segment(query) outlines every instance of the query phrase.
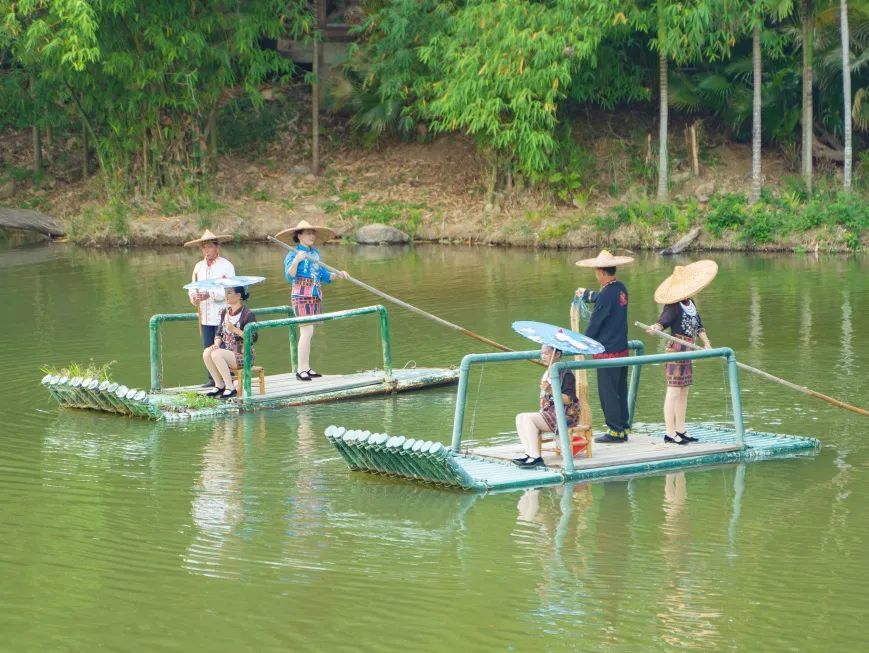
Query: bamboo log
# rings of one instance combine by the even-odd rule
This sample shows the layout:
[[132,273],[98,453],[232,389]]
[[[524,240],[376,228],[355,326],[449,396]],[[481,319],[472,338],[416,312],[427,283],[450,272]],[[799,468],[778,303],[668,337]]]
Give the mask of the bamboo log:
[[[754,367],[745,364],[740,362],[736,362],[737,367],[789,388],[810,396],[815,397],[836,406],[864,416],[869,416],[869,410],[864,409],[834,398],[806,387],[798,385]],[[693,350],[699,350],[703,348],[660,331],[654,331],[655,335],[667,340],[681,344]],[[648,331],[651,327],[635,320],[634,325]]]

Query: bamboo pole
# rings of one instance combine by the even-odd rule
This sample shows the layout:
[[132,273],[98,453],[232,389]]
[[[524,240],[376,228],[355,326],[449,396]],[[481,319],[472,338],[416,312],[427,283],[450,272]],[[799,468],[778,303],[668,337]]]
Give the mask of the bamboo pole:
[[[843,408],[864,416],[869,416],[869,410],[864,409],[847,403],[806,387],[798,385],[754,367],[736,361],[737,366],[742,369],[789,388],[810,396],[820,399],[838,407]],[[660,331],[654,331],[655,334],[664,339],[675,342],[694,350],[699,350],[703,348]],[[650,329],[650,326],[635,320],[634,325],[647,331]]]
[[[355,285],[414,313],[486,344],[496,349],[507,352],[515,351],[508,347],[470,330],[450,322],[416,307],[395,297],[383,292],[372,286],[352,277],[348,274],[346,279]],[[269,240],[292,252],[293,248],[272,236],[268,236]],[[333,273],[341,272],[320,261],[320,265]]]

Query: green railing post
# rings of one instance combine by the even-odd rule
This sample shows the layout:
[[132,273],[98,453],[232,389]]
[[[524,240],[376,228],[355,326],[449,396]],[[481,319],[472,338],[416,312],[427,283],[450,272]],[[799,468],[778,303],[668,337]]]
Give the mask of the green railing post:
[[246,325],[243,332],[243,365],[242,386],[243,402],[248,402],[252,392],[251,383],[252,349],[253,337],[257,330],[257,322],[251,322]]
[[737,442],[741,449],[745,449],[744,434],[744,423],[742,409],[740,389],[735,354],[731,350],[727,357],[729,386],[731,397],[734,420],[737,438]]
[[540,350],[522,351],[477,354],[470,354],[463,357],[460,366],[460,372],[455,409],[451,449],[457,453],[460,449],[462,436],[463,422],[467,392],[470,367],[476,363],[496,362],[540,359]]
[[159,390],[161,386],[160,369],[159,337],[158,332],[160,319],[158,315],[153,315],[149,321],[150,373],[151,387],[151,391],[155,391]]
[[[291,372],[294,373],[298,372],[297,365],[297,360],[298,334],[296,324],[290,324],[288,328],[288,334],[290,346],[290,356]],[[287,314],[288,319],[294,318],[294,312],[288,309]]]
[[550,380],[558,430],[558,435],[561,447],[563,464],[563,468],[566,472],[571,473],[575,471],[572,452],[572,444],[570,440],[566,419],[565,408],[562,396],[562,390],[560,377],[561,363],[556,363],[550,367]]
[[391,355],[391,344],[388,317],[387,309],[381,305],[377,305],[378,310],[380,317],[380,330],[383,358],[385,382],[392,383],[393,379],[393,375]]
[[[637,366],[631,366],[628,394],[627,400],[629,413],[628,418],[628,426],[633,424],[639,387],[640,377],[642,366]],[[643,342],[639,340],[632,340],[628,342],[629,349],[636,351],[635,355],[640,356],[644,355],[645,349]]]

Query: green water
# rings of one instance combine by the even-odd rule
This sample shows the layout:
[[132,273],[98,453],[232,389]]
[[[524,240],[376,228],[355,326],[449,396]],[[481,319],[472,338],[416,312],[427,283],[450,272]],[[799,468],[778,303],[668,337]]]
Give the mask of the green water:
[[[454,388],[438,389],[391,398],[289,409],[175,426],[56,408],[38,384],[42,364],[116,360],[114,378],[132,387],[148,386],[147,318],[153,313],[191,310],[180,286],[188,280],[196,256],[186,251],[96,252],[56,246],[0,251],[4,341],[0,363],[0,651],[455,651],[620,651],[693,649],[763,651],[866,650],[869,601],[869,421],[745,374],[741,376],[747,425],[756,429],[820,437],[825,447],[810,457],[479,497],[350,473],[321,434],[329,423],[449,441]],[[732,346],[740,360],[857,404],[869,405],[867,259],[721,255],[719,277],[697,302],[714,345]],[[509,329],[513,319],[567,322],[568,301],[577,285],[593,285],[592,274],[572,266],[581,253],[434,247],[394,250],[329,247],[327,258],[373,285],[513,347],[526,347]],[[465,438],[488,442],[511,429],[515,412],[535,409],[538,368],[521,363],[486,367],[472,377]],[[398,308],[391,311],[395,366],[457,364],[463,354],[486,348]],[[371,318],[323,326],[315,337],[313,365],[330,373],[374,367],[380,358],[376,318]],[[225,248],[240,273],[270,276],[250,300],[254,307],[287,303],[278,251],[265,247]],[[166,385],[193,383],[202,378],[195,326],[173,323],[163,339]],[[721,363],[697,364],[688,418],[722,422],[731,419]],[[631,319],[654,321],[653,291],[673,262],[642,255],[621,274],[631,293]],[[638,405],[638,421],[660,422],[663,371],[647,367]],[[267,331],[258,344],[258,361],[271,373],[285,370],[288,358],[286,334]],[[327,291],[327,310],[375,303],[373,297],[338,281]],[[634,329],[652,352],[662,347]]]

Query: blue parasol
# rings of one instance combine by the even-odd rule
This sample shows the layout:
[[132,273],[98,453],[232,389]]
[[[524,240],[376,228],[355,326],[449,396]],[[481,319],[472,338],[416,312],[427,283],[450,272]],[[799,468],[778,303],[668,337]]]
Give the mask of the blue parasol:
[[520,335],[541,345],[547,345],[558,349],[567,354],[590,355],[604,352],[604,347],[598,342],[574,331],[546,323],[530,321],[517,321],[512,324],[513,329]]
[[220,288],[224,288],[244,287],[254,285],[264,281],[266,277],[254,276],[230,276],[217,279],[210,279],[192,282],[182,286],[187,290],[212,290]]

